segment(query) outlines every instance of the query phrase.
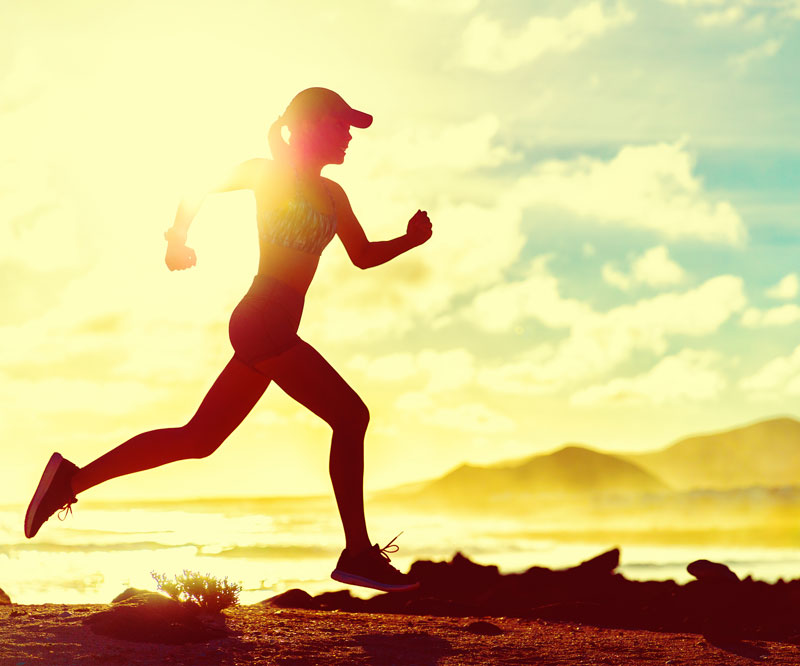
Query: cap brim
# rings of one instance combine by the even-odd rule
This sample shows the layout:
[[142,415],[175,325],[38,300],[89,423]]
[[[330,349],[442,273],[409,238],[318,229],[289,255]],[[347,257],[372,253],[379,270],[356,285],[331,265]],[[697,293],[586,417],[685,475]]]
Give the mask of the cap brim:
[[347,119],[350,125],[359,128],[367,128],[373,123],[373,119],[372,115],[350,108],[347,114]]

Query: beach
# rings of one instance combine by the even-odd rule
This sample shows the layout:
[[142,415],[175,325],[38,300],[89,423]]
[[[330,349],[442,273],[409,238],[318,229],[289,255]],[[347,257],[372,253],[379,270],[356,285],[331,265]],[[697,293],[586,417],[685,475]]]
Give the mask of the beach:
[[[635,554],[641,562],[674,562],[674,566],[622,566],[621,550],[589,551],[590,546],[564,543],[548,558],[551,546],[539,534],[523,541],[517,522],[473,537],[486,523],[469,522],[470,530],[451,522],[452,540],[467,543],[504,566],[482,564],[458,554],[411,562],[408,555],[397,563],[423,582],[419,595],[375,595],[361,589],[345,590],[321,578],[337,549],[333,530],[308,531],[309,518],[319,514],[313,502],[306,512],[285,513],[282,529],[262,534],[268,515],[213,507],[173,514],[159,507],[141,514],[125,514],[133,525],[113,531],[102,510],[84,512],[104,529],[90,531],[81,518],[48,533],[48,540],[6,546],[3,587],[13,603],[0,606],[0,666],[99,664],[401,664],[415,665],[482,664],[636,664],[800,664],[796,610],[800,581],[763,574],[792,571],[789,551],[769,568],[759,564],[762,576],[752,579],[744,563],[746,552],[730,550],[732,567],[711,563],[703,569],[687,570],[690,556],[726,554],[707,545],[672,551],[663,546]],[[95,618],[120,607],[111,600],[127,587],[154,588],[149,570],[174,572],[187,567],[207,571],[215,563],[212,574],[245,582],[239,604],[210,621],[211,631],[204,635],[158,640],[161,626],[171,629],[168,619],[140,629],[133,641],[126,622],[119,633],[99,631]],[[241,545],[233,546],[218,529],[216,548],[194,539],[193,524],[221,526],[233,520]],[[263,584],[257,579],[283,570],[290,576]],[[429,537],[435,521],[429,526],[419,523],[414,532]],[[518,544],[499,558],[501,544]],[[425,551],[433,541],[426,537],[418,548]],[[6,514],[9,537],[14,523]],[[578,564],[587,550],[594,556]],[[147,530],[136,529],[139,522],[147,522]],[[278,552],[267,542],[278,539]],[[752,551],[767,562],[769,554]]]
[[[760,664],[795,665],[800,662],[800,647],[778,642],[752,641],[724,644],[696,634],[598,628],[579,624],[497,617],[485,618],[447,617],[277,609],[257,604],[226,609],[222,614],[229,636],[202,643],[175,645],[133,642],[96,635],[84,621],[91,614],[109,607],[102,605],[37,604],[0,606],[0,666],[58,666],[115,664],[204,666],[209,665],[370,664],[374,665],[453,666],[467,664],[563,665],[692,665],[749,666],[756,658]],[[496,635],[474,633],[469,628],[474,622],[485,621],[503,632]]]
[[[339,589],[329,576],[343,545],[341,527],[332,497],[211,501],[137,503],[136,508],[85,500],[66,522],[48,522],[34,540],[25,539],[20,529],[25,506],[0,506],[0,585],[16,603],[103,604],[128,587],[152,588],[151,571],[172,575],[188,568],[242,583],[241,604],[252,604],[297,586],[313,594]],[[565,526],[561,531],[525,517],[480,516],[381,510],[378,506],[370,514],[377,526],[399,525],[406,531],[399,540],[402,549],[391,560],[404,572],[417,559],[449,560],[457,550],[476,562],[497,565],[503,573],[521,572],[534,565],[557,569],[572,566],[616,545],[622,550],[618,571],[631,580],[675,580],[682,584],[692,579],[685,567],[699,557],[725,563],[742,578],[748,576],[768,582],[800,578],[800,551],[790,531],[783,541],[769,540],[769,534],[743,535],[698,530],[672,538],[666,529],[657,529],[648,524],[640,531]],[[380,537],[382,545],[396,534],[383,529]]]

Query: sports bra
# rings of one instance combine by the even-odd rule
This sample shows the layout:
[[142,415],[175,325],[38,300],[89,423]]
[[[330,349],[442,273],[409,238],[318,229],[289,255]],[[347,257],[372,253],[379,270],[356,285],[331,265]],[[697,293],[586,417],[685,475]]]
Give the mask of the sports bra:
[[331,203],[331,214],[324,214],[315,209],[308,199],[301,195],[299,188],[299,179],[295,170],[295,195],[282,205],[267,212],[258,219],[259,236],[262,241],[319,256],[324,248],[332,239],[336,231],[336,213],[334,200],[324,180],[323,184]]

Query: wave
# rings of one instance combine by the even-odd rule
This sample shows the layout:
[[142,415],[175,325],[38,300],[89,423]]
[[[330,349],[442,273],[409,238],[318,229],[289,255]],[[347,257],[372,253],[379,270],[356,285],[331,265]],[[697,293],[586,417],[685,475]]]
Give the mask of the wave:
[[41,542],[24,542],[0,546],[0,554],[10,556],[15,553],[26,553],[35,552],[52,553],[56,552],[73,553],[119,552],[134,551],[148,551],[178,548],[193,547],[199,550],[203,546],[194,543],[172,544],[166,544],[153,541],[124,542],[100,544],[94,543],[75,543],[67,544],[63,543]]
[[267,546],[235,546],[218,550],[210,551],[206,548],[201,548],[196,555],[203,557],[242,558],[251,559],[273,559],[326,558],[339,554],[339,550],[324,546],[278,545],[271,545]]

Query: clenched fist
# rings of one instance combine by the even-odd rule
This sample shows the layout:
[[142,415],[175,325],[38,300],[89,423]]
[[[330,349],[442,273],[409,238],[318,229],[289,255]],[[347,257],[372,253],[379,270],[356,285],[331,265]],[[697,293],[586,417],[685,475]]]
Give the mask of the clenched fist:
[[170,241],[168,245],[165,260],[166,264],[171,271],[178,270],[183,270],[192,267],[196,265],[196,256],[195,251],[184,244],[176,241]]
[[409,221],[406,234],[409,238],[413,240],[415,245],[420,245],[427,241],[432,235],[432,224],[426,211],[418,210]]

